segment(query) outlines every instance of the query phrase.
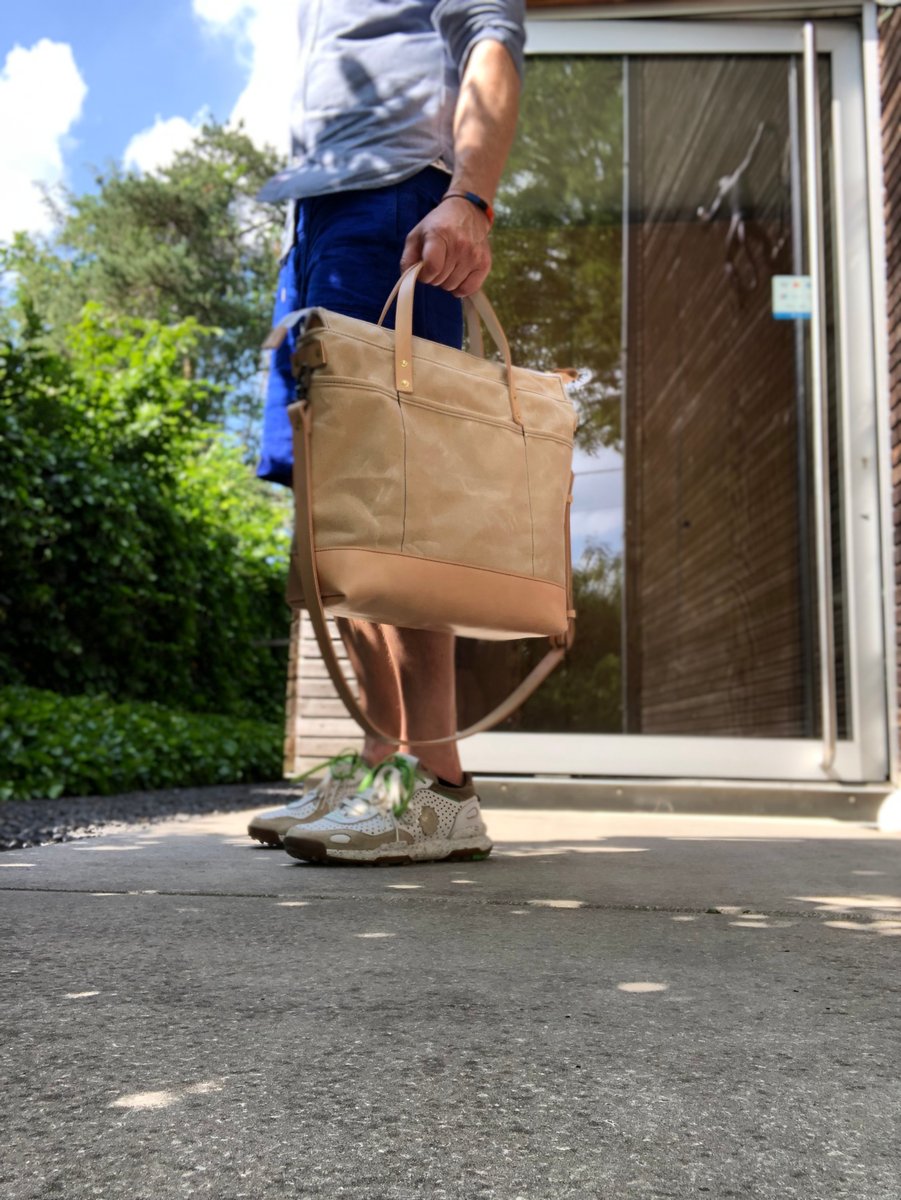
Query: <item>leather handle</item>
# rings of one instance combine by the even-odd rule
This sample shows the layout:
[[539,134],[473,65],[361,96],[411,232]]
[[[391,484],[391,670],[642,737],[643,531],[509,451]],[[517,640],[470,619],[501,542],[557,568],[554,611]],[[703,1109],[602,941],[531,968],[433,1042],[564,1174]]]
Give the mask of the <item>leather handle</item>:
[[[463,309],[466,322],[470,353],[477,357],[485,357],[484,342],[482,336],[480,317],[470,298],[463,298]],[[382,325],[398,293],[403,276],[398,279],[385,303],[376,324]]]
[[464,314],[466,322],[469,352],[476,357],[485,358],[485,350],[482,335],[481,324],[478,313],[468,297],[463,303]]
[[[411,394],[414,386],[413,333],[413,304],[416,282],[424,264],[420,261],[405,271],[394,286],[383,308],[377,324],[382,325],[393,301],[397,298],[397,310],[395,324],[395,386],[399,394]],[[512,419],[522,427],[523,421],[516,391],[511,353],[506,336],[493,308],[485,295],[479,291],[464,299],[470,342],[476,341],[479,350],[472,350],[484,357],[484,346],[478,324],[478,317],[482,320],[504,359]],[[475,339],[472,334],[474,329],[478,330]]]
[[[322,601],[315,556],[312,479],[310,470],[312,439],[312,414],[308,402],[302,401],[289,406],[288,411],[295,431],[294,446],[294,487],[301,503],[297,504],[298,517],[303,510],[303,528],[298,528],[296,541],[297,557],[304,597],[323,660],[336,690],[353,718],[368,735],[390,743],[398,742],[398,735],[381,729],[364,713],[345,677],[333,648]],[[569,632],[562,644],[555,644],[509,696],[482,719],[466,728],[445,737],[416,740],[416,745],[434,745],[451,743],[490,729],[512,715],[537,689],[563,659],[571,641],[572,621]]]

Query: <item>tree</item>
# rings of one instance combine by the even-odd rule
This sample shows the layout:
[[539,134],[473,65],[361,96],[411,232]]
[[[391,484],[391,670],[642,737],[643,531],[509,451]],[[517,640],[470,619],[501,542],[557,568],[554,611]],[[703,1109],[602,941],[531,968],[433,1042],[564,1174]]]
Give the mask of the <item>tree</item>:
[[50,349],[69,354],[69,333],[78,323],[85,302],[95,302],[116,315],[173,324],[189,320],[206,329],[182,364],[184,374],[203,377],[224,387],[202,395],[211,408],[199,416],[251,415],[257,406],[260,346],[268,329],[284,212],[252,199],[264,181],[282,165],[272,150],[259,150],[244,132],[212,123],[205,126],[194,143],[158,173],[143,175],[114,166],[97,175],[97,192],[76,196],[67,193],[55,207],[58,229],[48,241],[20,233],[0,257],[0,266],[14,275],[14,299],[6,315],[7,332],[23,329],[38,316]]

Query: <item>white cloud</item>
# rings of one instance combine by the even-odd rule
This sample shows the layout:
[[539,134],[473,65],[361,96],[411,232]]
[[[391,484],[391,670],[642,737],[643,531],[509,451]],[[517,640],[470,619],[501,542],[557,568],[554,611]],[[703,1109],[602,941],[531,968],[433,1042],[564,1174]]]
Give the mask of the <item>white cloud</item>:
[[125,150],[123,162],[126,169],[135,169],[145,173],[150,173],[168,165],[178,152],[187,148],[199,132],[203,118],[202,114],[191,121],[179,116],[164,120],[158,116],[153,126],[133,136]]
[[236,21],[248,10],[258,6],[250,0],[193,0],[193,10],[201,19],[217,26],[223,26]]
[[295,82],[297,42],[296,7],[281,0],[193,0],[193,11],[213,35],[228,37],[233,41],[237,58],[247,70],[247,82],[230,115],[232,122],[243,121],[248,134],[259,144],[267,143],[286,154],[289,148],[289,105]]
[[0,220],[0,239],[9,239],[15,231],[48,232],[53,220],[44,205],[39,183],[54,187],[64,180],[63,152],[71,128],[80,117],[87,89],[68,44],[42,39],[29,49],[17,45],[8,54],[0,78]]

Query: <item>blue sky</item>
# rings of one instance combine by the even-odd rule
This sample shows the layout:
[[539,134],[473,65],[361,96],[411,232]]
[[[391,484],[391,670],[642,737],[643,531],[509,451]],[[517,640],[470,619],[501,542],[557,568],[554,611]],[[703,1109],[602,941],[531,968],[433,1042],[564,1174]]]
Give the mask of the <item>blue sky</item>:
[[0,29],[0,185],[0,239],[23,227],[46,232],[48,221],[32,184],[36,179],[52,186],[62,183],[78,191],[92,187],[94,168],[107,166],[111,159],[150,171],[166,160],[208,113],[223,121],[240,115],[256,138],[284,145],[293,42],[293,5],[286,0],[160,0],[138,5],[109,0],[37,0],[33,3],[6,4]]
[[206,106],[223,120],[230,114],[246,80],[246,71],[238,62],[231,39],[208,35],[191,11],[190,0],[155,0],[149,4],[131,4],[116,0],[84,0],[78,5],[69,0],[41,0],[37,3],[9,5],[2,26],[2,58],[17,44],[28,49],[44,38],[70,45],[78,68],[88,87],[81,118],[71,129],[77,144],[66,153],[72,185],[79,189],[91,184],[90,164],[101,165],[111,158],[120,160],[132,137],[157,119],[194,113]]

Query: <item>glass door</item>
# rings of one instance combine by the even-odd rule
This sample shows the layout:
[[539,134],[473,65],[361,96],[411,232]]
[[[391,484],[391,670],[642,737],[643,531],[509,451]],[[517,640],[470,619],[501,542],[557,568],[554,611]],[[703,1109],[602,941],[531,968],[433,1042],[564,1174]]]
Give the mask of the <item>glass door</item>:
[[[467,767],[495,772],[793,779],[880,779],[887,771],[880,594],[862,91],[858,34],[847,26],[556,20],[531,22],[529,63],[519,134],[498,199],[491,293],[520,363],[540,368],[569,367],[577,374],[571,394],[579,412],[572,533],[578,635],[568,661],[506,727],[463,745]],[[542,646],[460,642],[457,656],[461,721],[472,720],[524,673]]]

